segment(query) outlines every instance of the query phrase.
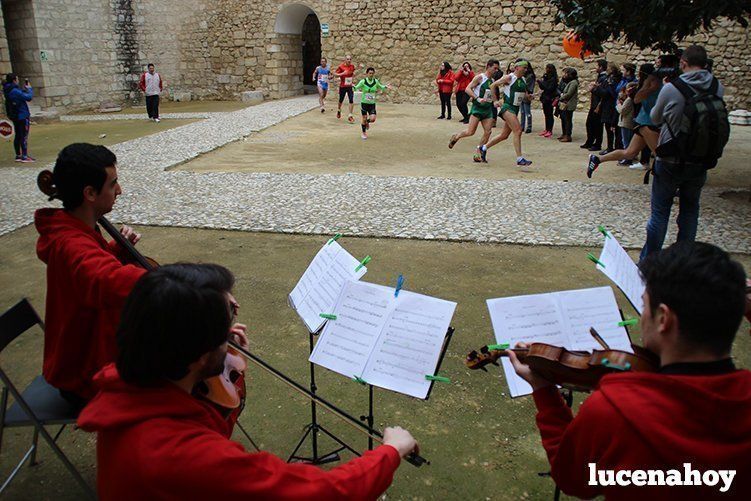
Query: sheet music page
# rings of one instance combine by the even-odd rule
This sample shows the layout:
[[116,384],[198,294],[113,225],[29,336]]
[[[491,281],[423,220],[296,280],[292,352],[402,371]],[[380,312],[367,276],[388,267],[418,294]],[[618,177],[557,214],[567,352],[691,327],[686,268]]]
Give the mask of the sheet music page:
[[603,348],[591,335],[589,330],[592,326],[611,348],[632,352],[631,343],[625,328],[617,325],[622,320],[612,287],[601,287],[567,291],[555,292],[569,336],[567,344],[563,345],[566,349],[590,351]]
[[434,375],[441,353],[446,334],[456,307],[456,303],[403,290],[395,298],[393,294],[394,289],[389,288],[391,302],[394,306],[388,318],[361,377],[370,384],[422,399],[426,398],[432,382],[425,379],[425,375]]
[[641,315],[643,310],[643,302],[642,295],[645,289],[645,285],[639,272],[638,267],[625,250],[613,236],[608,233],[610,238],[606,237],[602,251],[599,258],[600,262],[606,266],[604,268],[597,263],[596,268],[602,272],[612,280],[623,292],[634,307],[638,314]]
[[350,378],[356,376],[361,377],[369,357],[393,307],[393,289],[357,281],[346,281],[333,310],[337,317],[335,321],[327,322],[310,357],[309,361]]
[[[556,297],[553,293],[491,299],[487,300],[488,307],[497,343],[501,344],[508,343],[512,348],[519,342],[541,342],[559,346],[565,346],[569,339]],[[510,361],[505,357],[501,359],[505,376],[508,383],[511,396],[515,397],[533,393],[530,385],[516,374]]]
[[334,241],[323,245],[291,293],[290,298],[294,307],[310,332],[317,332],[326,320],[320,317],[320,313],[331,313],[342,289],[347,280],[358,280],[368,271],[365,266],[355,271],[360,262],[350,254],[335,241]]

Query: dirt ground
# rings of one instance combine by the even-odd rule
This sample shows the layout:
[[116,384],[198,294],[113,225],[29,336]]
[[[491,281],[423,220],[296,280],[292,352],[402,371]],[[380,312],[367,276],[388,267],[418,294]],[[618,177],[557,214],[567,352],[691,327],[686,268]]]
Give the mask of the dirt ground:
[[[406,276],[405,289],[459,302],[453,322],[456,331],[440,373],[451,378],[450,385],[436,385],[428,402],[376,389],[376,426],[399,424],[411,430],[420,442],[424,456],[433,463],[418,469],[403,463],[387,496],[394,499],[548,499],[554,489],[551,479],[537,476],[548,468],[534,422],[534,405],[529,397],[510,400],[501,371],[472,372],[464,368],[463,359],[467,352],[494,340],[485,300],[493,297],[607,285],[612,285],[586,258],[586,253],[597,249],[345,238],[340,241],[354,256],[372,255],[365,281],[392,285],[400,272]],[[325,238],[320,237],[205,230],[142,227],[141,251],[164,263],[179,261],[218,262],[230,268],[238,276],[235,294],[241,305],[240,320],[248,324],[253,352],[300,382],[307,383],[308,337],[301,321],[286,303],[286,297]],[[309,420],[309,404],[280,383],[251,365],[248,374],[249,397],[241,422],[262,447],[286,459],[302,434],[302,428]],[[4,310],[26,295],[41,314],[44,310],[45,271],[34,252],[35,230],[29,226],[0,238],[0,310]],[[79,499],[80,493],[74,481],[44,444],[40,453],[41,465],[31,468],[25,466],[8,491],[8,499]],[[41,370],[42,332],[34,328],[3,351],[2,366],[14,381],[25,385]],[[320,393],[356,416],[367,412],[367,389],[320,367],[317,372]],[[80,431],[71,430],[63,433],[59,443],[91,484],[95,482],[94,438]],[[6,475],[15,459],[20,457],[31,435],[27,430],[6,430],[0,461],[0,474]],[[321,423],[357,448],[366,448],[366,439],[322,410]],[[737,366],[751,368],[751,340],[748,321],[743,322],[734,349]],[[619,291],[615,293],[627,318],[636,315]],[[751,269],[751,256],[738,256],[747,270]],[[333,444],[323,439],[321,447],[329,451]],[[249,446],[238,434],[235,439]],[[638,328],[631,333],[638,340]]]
[[[171,113],[206,112],[227,112],[234,111],[250,106],[242,101],[184,101],[178,102],[162,99],[159,106],[160,114]],[[127,107],[123,108],[120,112],[108,113],[113,115],[126,114],[137,114],[142,113],[146,115],[145,103],[140,105]],[[72,113],[78,115],[97,114],[96,110],[86,110]]]
[[[522,143],[524,155],[533,161],[531,172],[522,172],[515,164],[515,154],[510,139],[490,150],[487,164],[473,163],[472,155],[481,135],[480,129],[473,138],[462,139],[451,151],[447,147],[450,136],[466,127],[457,120],[460,115],[455,111],[452,121],[438,120],[439,106],[378,104],[378,119],[372,126],[367,141],[360,139],[359,105],[355,105],[356,124],[347,124],[346,111],[342,119],[336,119],[336,103],[330,100],[325,115],[315,110],[281,123],[241,141],[221,148],[180,166],[183,170],[309,173],[328,173],[343,174],[349,172],[383,176],[398,176],[499,179],[541,179],[557,181],[586,181],[585,168],[589,152],[578,147],[585,139],[585,113],[577,113],[574,119],[574,142],[567,145],[554,140],[560,133],[560,124],[556,121],[553,139],[539,138],[544,122],[541,110],[533,110],[533,133],[523,135]],[[747,161],[751,150],[751,127],[733,126],[730,141],[718,166],[710,172],[708,186],[751,188],[751,164]],[[644,173],[611,163],[602,165],[593,177],[593,181],[609,183],[642,183]]]
[[[160,132],[195,122],[195,120],[164,120],[159,123],[150,122],[145,119],[141,121],[130,121],[50,122],[31,125],[29,141],[29,153],[35,158],[37,162],[27,164],[14,162],[15,155],[12,140],[0,140],[0,168],[7,167],[26,167],[37,169],[55,160],[60,150],[64,147],[75,142],[85,142],[107,146]],[[106,134],[104,138],[99,136]]]

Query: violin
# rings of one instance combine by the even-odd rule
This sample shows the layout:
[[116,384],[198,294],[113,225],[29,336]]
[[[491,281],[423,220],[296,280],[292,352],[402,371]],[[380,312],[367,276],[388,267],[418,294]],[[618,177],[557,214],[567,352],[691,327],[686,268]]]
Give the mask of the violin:
[[[228,351],[223,373],[199,383],[194,392],[198,396],[214,404],[223,415],[227,416],[236,411],[237,415],[241,412],[245,397],[244,372],[247,366],[245,359],[241,357],[237,351],[231,348]],[[103,216],[96,221],[120,246],[125,252],[121,260],[125,264],[136,264],[149,272],[159,266],[157,261],[140,253],[131,242],[120,233],[114,225]],[[51,200],[58,198],[52,171],[42,170],[37,177],[37,187]]]
[[585,351],[574,351],[544,343],[532,343],[526,348],[516,348],[508,350],[489,349],[487,345],[476,351],[472,351],[467,355],[465,363],[468,368],[488,370],[484,367],[490,364],[498,365],[497,361],[500,357],[508,356],[508,351],[513,351],[521,361],[546,380],[569,389],[588,392],[597,387],[601,378],[608,374],[630,371],[645,372],[656,372],[659,367],[659,357],[642,347],[633,344],[634,353],[612,349],[594,350],[590,353]]

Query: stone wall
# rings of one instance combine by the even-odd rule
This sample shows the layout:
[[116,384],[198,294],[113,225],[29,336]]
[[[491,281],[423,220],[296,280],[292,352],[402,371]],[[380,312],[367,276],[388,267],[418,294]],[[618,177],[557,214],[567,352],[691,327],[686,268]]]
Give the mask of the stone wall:
[[[320,22],[329,24],[331,36],[322,38],[322,52],[335,67],[346,54],[352,54],[355,63],[376,67],[381,80],[394,86],[383,100],[437,104],[434,80],[439,64],[446,59],[456,68],[466,59],[478,70],[490,56],[506,62],[520,56],[530,59],[540,74],[546,63],[576,67],[584,83],[591,78],[593,65],[565,56],[560,45],[566,29],[553,23],[553,11],[545,0],[442,0],[424,0],[418,4],[408,0],[138,0],[3,0],[5,30],[14,71],[32,77],[37,91],[36,104],[68,110],[97,107],[102,101],[141,101],[136,83],[147,62],[153,62],[166,81],[168,92],[190,92],[193,98],[237,99],[244,90],[262,90],[268,98],[286,97],[302,93],[302,25],[308,13],[315,12]],[[751,107],[751,48],[748,30],[721,20],[710,33],[698,35],[693,39],[705,45],[716,62],[715,72],[726,85],[730,108]],[[654,60],[654,53],[636,51],[620,43],[608,43],[606,57],[617,62]],[[0,35],[0,66],[3,62],[4,44]],[[40,61],[41,50],[47,54],[47,61]]]
[[0,11],[0,75],[5,76],[5,74],[12,72],[10,53],[6,33],[4,17],[1,8]]

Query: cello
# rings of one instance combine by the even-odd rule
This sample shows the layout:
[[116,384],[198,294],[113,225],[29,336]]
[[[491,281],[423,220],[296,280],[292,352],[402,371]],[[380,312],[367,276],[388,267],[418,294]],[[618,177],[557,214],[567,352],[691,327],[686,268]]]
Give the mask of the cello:
[[[244,371],[247,367],[247,362],[231,347],[228,351],[223,373],[199,383],[194,390],[195,395],[212,403],[226,417],[232,414],[237,415],[241,412],[245,397]],[[124,264],[134,264],[148,271],[155,270],[159,265],[155,260],[140,253],[130,241],[122,235],[112,223],[103,216],[96,221],[124,251],[121,260]],[[58,198],[52,171],[44,170],[37,175],[37,187],[47,196],[49,201]]]

